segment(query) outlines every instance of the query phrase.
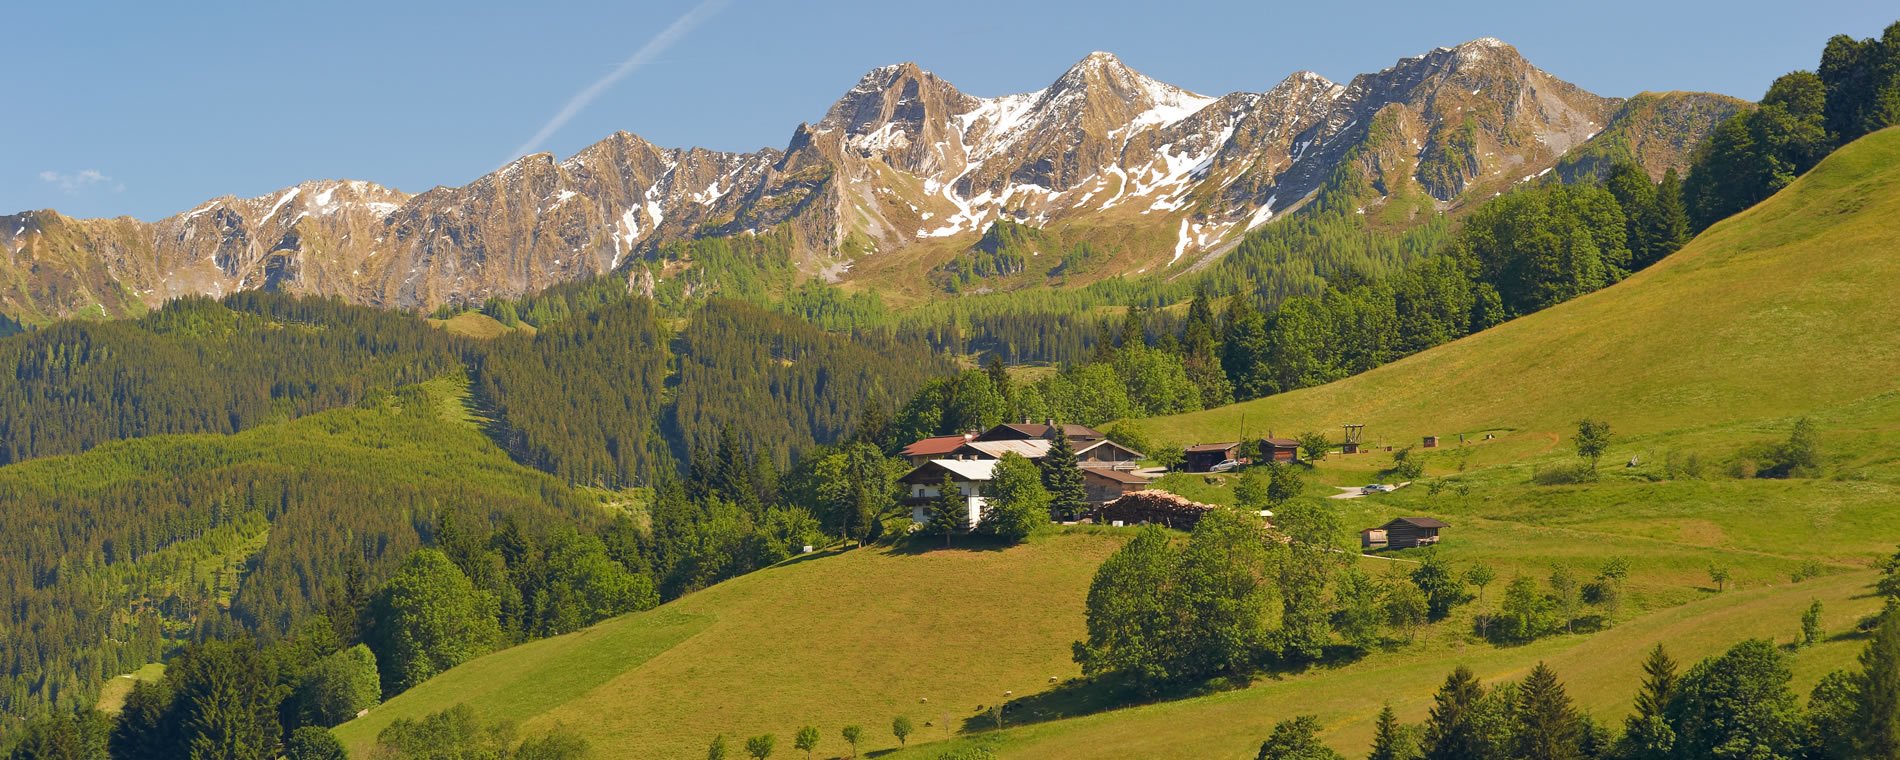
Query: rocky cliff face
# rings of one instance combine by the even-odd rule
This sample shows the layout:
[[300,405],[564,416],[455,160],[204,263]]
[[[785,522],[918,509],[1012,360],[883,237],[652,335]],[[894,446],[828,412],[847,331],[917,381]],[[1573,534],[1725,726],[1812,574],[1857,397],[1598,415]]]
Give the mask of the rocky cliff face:
[[973,97],[911,63],[866,73],[816,124],[798,126],[786,148],[741,154],[657,147],[629,133],[615,134],[562,161],[547,153],[524,157],[461,188],[439,187],[414,196],[361,181],[312,181],[255,199],[220,198],[159,222],[69,219],[48,210],[0,217],[0,311],[34,321],[77,314],[127,315],[180,295],[262,288],[329,295],[389,307],[424,308],[531,292],[559,282],[616,270],[640,270],[669,241],[789,229],[803,271],[835,274],[865,256],[895,257],[922,243],[954,246],[1004,217],[1035,226],[1088,223],[1154,230],[1141,270],[1179,266],[1220,254],[1249,230],[1305,204],[1340,169],[1366,177],[1378,195],[1361,203],[1413,196],[1422,208],[1455,209],[1547,171],[1618,118],[1637,126],[1615,132],[1620,148],[1655,171],[1682,163],[1721,107],[1628,109],[1539,71],[1505,43],[1484,39],[1406,59],[1340,86],[1310,72],[1297,73],[1267,90],[1208,97],[1145,77],[1108,53],[1092,53],[1040,91],[992,98]]

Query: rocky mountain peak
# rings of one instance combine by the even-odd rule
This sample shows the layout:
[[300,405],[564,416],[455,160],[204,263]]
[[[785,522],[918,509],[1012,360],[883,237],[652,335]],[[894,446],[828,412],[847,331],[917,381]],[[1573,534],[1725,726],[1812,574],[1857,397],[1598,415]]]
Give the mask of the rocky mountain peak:
[[978,235],[1000,217],[1038,226],[1078,220],[1134,243],[1094,276],[1164,271],[1210,261],[1254,228],[1307,204],[1339,171],[1364,172],[1376,197],[1354,197],[1366,214],[1393,197],[1421,213],[1489,196],[1553,168],[1558,157],[1622,118],[1634,157],[1654,172],[1678,165],[1712,119],[1674,119],[1675,112],[1720,113],[1691,103],[1628,111],[1531,66],[1511,45],[1486,37],[1407,58],[1342,86],[1312,71],[1297,71],[1266,90],[1213,98],[1148,77],[1108,52],[1090,52],[1040,91],[984,98],[972,96],[910,61],[865,72],[814,124],[798,126],[785,148],[740,153],[661,147],[619,131],[563,160],[546,152],[522,157],[465,185],[410,195],[362,181],[312,181],[247,200],[225,196],[164,220],[68,220],[51,213],[0,218],[0,309],[37,320],[97,307],[118,315],[133,298],[150,306],[179,295],[263,287],[340,296],[361,303],[418,308],[533,292],[562,281],[616,270],[649,283],[675,270],[667,244],[689,238],[775,234],[787,241],[792,265],[825,278],[870,276],[914,245],[938,255],[966,243],[929,240]]

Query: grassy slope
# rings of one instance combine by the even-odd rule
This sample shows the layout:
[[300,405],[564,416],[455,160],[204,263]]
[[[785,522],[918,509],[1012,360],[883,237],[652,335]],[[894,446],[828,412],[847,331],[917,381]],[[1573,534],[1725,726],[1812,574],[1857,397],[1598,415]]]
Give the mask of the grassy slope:
[[1149,432],[1183,440],[1231,439],[1244,418],[1252,432],[1314,429],[1334,433],[1343,422],[1365,422],[1368,439],[1410,443],[1422,435],[1507,430],[1509,453],[1522,453],[1587,414],[1605,418],[1625,434],[1688,430],[1722,422],[1773,419],[1846,404],[1895,390],[1900,360],[1900,258],[1891,255],[1900,227],[1900,130],[1887,130],[1848,146],[1768,202],[1716,225],[1676,255],[1618,285],[1337,383],[1188,415],[1146,421]]
[[533,333],[533,328],[525,323],[517,327],[510,327],[480,312],[469,311],[461,313],[447,319],[427,319],[429,324],[454,334],[477,339],[491,339],[519,330]]
[[[1401,514],[1436,514],[1454,523],[1443,550],[1458,563],[1482,560],[1501,569],[1492,600],[1512,574],[1544,575],[1559,562],[1586,576],[1610,556],[1632,560],[1631,598],[1613,629],[1506,649],[1475,642],[1465,633],[1472,610],[1421,634],[1418,643],[1347,665],[1262,680],[1250,689],[1022,726],[953,741],[992,744],[1006,757],[1244,757],[1283,716],[1319,714],[1336,748],[1362,754],[1380,701],[1390,699],[1408,721],[1423,717],[1431,692],[1455,663],[1468,663],[1488,678],[1518,677],[1539,659],[1553,663],[1587,711],[1612,722],[1626,712],[1644,648],[1665,641],[1683,661],[1699,658],[1752,635],[1789,641],[1808,602],[1824,601],[1827,629],[1839,632],[1878,605],[1865,595],[1872,559],[1900,540],[1885,516],[1900,499],[1900,469],[1890,454],[1900,423],[1900,331],[1900,265],[1888,252],[1900,228],[1900,131],[1889,131],[1843,150],[1775,200],[1716,227],[1672,259],[1613,288],[1340,383],[1231,407],[1147,422],[1158,438],[1231,438],[1244,412],[1251,430],[1329,429],[1347,419],[1368,423],[1371,437],[1403,443],[1426,433],[1499,432],[1499,439],[1431,452],[1431,473],[1471,483],[1468,498],[1417,487],[1336,505],[1349,529]],[[1105,535],[1065,534],[1007,552],[931,552],[908,557],[877,549],[793,563],[567,637],[490,655],[420,687],[341,730],[353,747],[363,749],[386,722],[468,701],[490,714],[525,719],[531,729],[565,721],[593,738],[604,756],[693,755],[713,736],[774,732],[785,742],[800,724],[820,725],[827,753],[842,753],[837,727],[859,722],[873,739],[864,749],[888,747],[889,716],[907,712],[920,723],[919,739],[940,739],[1009,689],[1019,698],[1049,689],[1048,676],[1073,676],[1066,645],[1083,630],[1080,609],[1090,571],[1116,543]],[[1798,413],[1820,419],[1834,472],[1855,477],[1808,481],[1666,480],[1655,463],[1670,452],[1699,451],[1719,459],[1746,443],[1781,436]],[[1567,429],[1584,414],[1609,418],[1620,434],[1610,462],[1638,455],[1642,467],[1609,466],[1604,482],[1588,486],[1529,486],[1531,468],[1568,460]],[[1839,638],[1796,655],[1798,691],[1851,660],[1860,642]],[[1372,479],[1384,456],[1333,457],[1312,475],[1315,490]],[[1733,569],[1738,589],[1718,594],[1706,586],[1713,564]],[[1811,559],[1828,575],[1795,585],[1787,575]],[[933,758],[944,743],[898,754]],[[1375,572],[1402,565],[1366,559]]]
[[1120,535],[1070,532],[1006,550],[908,552],[879,547],[795,561],[715,586],[645,613],[619,618],[577,633],[491,654],[431,680],[339,729],[340,736],[360,754],[394,718],[421,716],[464,701],[486,714],[523,720],[529,730],[562,722],[591,738],[600,757],[670,757],[698,755],[715,733],[737,738],[772,731],[784,742],[805,721],[823,727],[828,745],[847,721],[866,726],[867,749],[896,745],[887,730],[892,715],[907,711],[918,723],[920,737],[943,738],[946,714],[954,725],[1011,689],[1022,695],[1046,686],[1050,676],[1077,676],[1066,644],[1082,635],[1082,604],[1093,568],[1120,544]]

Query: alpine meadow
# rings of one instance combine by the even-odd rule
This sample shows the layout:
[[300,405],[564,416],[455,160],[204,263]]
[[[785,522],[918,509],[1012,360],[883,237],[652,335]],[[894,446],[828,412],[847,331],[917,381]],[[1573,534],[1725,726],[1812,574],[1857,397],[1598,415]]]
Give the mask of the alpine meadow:
[[[573,45],[523,39],[471,59],[459,48],[517,34],[519,7],[483,0],[450,22],[389,8],[379,32],[257,10],[184,29],[139,10],[111,21],[62,7],[31,11],[47,30],[96,23],[115,41],[136,21],[212,43],[140,43],[50,71],[20,101],[48,100],[17,126],[22,157],[62,162],[91,119],[231,119],[227,137],[292,91],[319,123],[379,111],[339,169],[377,164],[416,111],[467,124],[410,146],[402,164],[454,155],[536,115],[467,116],[466,83],[540,81],[507,107],[562,109],[515,157],[464,184],[411,192],[364,179],[278,180],[322,157],[334,130],[283,123],[308,149],[184,167],[197,135],[119,130],[94,145],[134,147],[163,170],[169,199],[206,179],[273,192],[218,196],[151,220],[119,211],[157,191],[147,168],[38,171],[36,194],[113,217],[34,210],[0,217],[0,751],[9,760],[569,760],[617,758],[1472,760],[1900,760],[1900,22],[1824,4],[1784,29],[1762,8],[1733,9],[1760,56],[1687,27],[1640,66],[1585,38],[1619,35],[1604,21],[1537,12],[1505,25],[1589,82],[1651,81],[1653,90],[1603,96],[1536,66],[1514,43],[1488,35],[1392,60],[1387,38],[1337,33],[1318,66],[1393,61],[1336,83],[1269,46],[1250,53],[1248,90],[1208,95],[1150,77],[1111,52],[1089,52],[1035,91],[978,97],[913,61],[871,69],[776,148],[665,147],[622,130],[564,156],[543,152],[641,92],[640,123],[723,143],[766,120],[840,59],[912,44],[970,81],[1020,83],[1048,50],[980,53],[948,26],[876,2],[832,20],[738,1],[649,10],[587,88],[502,66],[514,55],[574,56],[626,8],[535,10],[572,26]],[[138,50],[154,73],[224,70],[211,113],[134,98]],[[1204,42],[1131,43],[1129,60],[1222,82],[1227,29]],[[1100,23],[1072,29],[1020,8],[1053,48],[1086,50],[1150,27],[1119,9],[1075,7]],[[247,61],[270,19],[297,51],[319,36],[330,63],[281,80]],[[438,93],[343,87],[383,53],[424,66]],[[1492,24],[1454,6],[1400,37]],[[860,24],[887,15],[916,27],[874,45]],[[761,28],[837,48],[794,54]],[[1751,100],[1677,84],[1743,81]],[[1739,75],[1785,59],[1803,66],[1773,79]],[[761,81],[728,81],[739,65],[775,70]],[[1338,8],[1295,12],[1343,28]]]

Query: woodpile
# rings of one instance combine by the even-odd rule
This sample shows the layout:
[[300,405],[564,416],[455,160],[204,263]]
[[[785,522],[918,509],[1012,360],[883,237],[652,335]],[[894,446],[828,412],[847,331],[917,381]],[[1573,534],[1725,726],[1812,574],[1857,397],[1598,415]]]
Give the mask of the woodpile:
[[1193,501],[1168,491],[1157,489],[1148,489],[1128,493],[1100,508],[1096,517],[1098,523],[1111,524],[1118,521],[1125,525],[1154,524],[1181,530],[1192,530],[1204,514],[1219,507]]

